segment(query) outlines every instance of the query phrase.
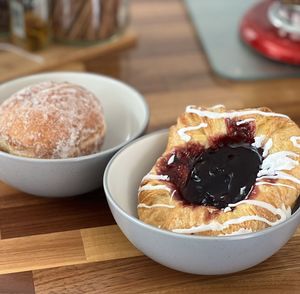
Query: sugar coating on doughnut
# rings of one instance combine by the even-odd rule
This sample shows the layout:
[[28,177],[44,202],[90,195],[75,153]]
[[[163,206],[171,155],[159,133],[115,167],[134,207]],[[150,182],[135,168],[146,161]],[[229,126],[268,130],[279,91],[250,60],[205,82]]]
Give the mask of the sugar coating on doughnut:
[[0,149],[9,153],[22,156],[38,158],[65,158],[91,154],[99,151],[103,142],[105,131],[105,125],[102,107],[99,100],[94,94],[83,87],[69,82],[61,82],[48,81],[29,86],[15,93],[0,106]]

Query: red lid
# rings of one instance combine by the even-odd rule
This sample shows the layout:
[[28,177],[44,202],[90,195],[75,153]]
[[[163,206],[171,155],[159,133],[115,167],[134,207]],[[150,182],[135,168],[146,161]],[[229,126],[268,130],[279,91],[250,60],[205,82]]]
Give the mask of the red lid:
[[288,36],[280,36],[280,32],[270,22],[267,15],[269,7],[274,1],[272,0],[267,0],[259,3],[250,9],[245,15],[242,20],[240,28],[240,35],[243,41],[260,53],[268,58],[282,62],[296,65],[300,65],[300,42],[289,39]]

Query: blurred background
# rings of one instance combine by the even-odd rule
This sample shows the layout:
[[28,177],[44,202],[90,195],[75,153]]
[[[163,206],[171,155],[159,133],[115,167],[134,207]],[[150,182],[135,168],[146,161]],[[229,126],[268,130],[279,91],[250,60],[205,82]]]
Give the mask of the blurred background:
[[[24,75],[43,71],[64,69],[89,71],[104,74],[118,78],[132,85],[145,94],[161,92],[174,92],[173,102],[183,89],[192,93],[183,93],[185,99],[180,98],[175,109],[179,113],[186,103],[195,102],[193,97],[197,97],[196,104],[224,103],[234,107],[256,106],[262,102],[256,98],[261,96],[263,91],[267,92],[266,103],[271,99],[273,108],[284,99],[272,99],[277,95],[285,96],[282,112],[286,111],[297,119],[293,109],[288,109],[288,97],[295,95],[291,84],[299,82],[296,78],[300,75],[300,0],[230,0],[226,1],[208,0],[130,0],[0,0],[0,82]],[[166,113],[164,125],[170,124],[175,118],[175,114]],[[268,88],[280,87],[280,83],[288,84],[284,89],[284,93],[280,90],[268,92]],[[213,94],[208,97],[204,92],[212,88]],[[239,87],[247,89],[239,93]],[[198,94],[198,88],[203,90]]]

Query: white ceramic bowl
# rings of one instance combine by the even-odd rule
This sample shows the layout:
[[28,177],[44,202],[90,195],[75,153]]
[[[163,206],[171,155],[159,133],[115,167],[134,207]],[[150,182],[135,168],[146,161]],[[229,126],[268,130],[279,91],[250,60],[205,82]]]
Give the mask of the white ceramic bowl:
[[300,209],[284,222],[259,232],[246,234],[221,237],[212,237],[184,235],[162,230],[144,223],[137,218],[137,190],[142,177],[149,171],[157,159],[165,149],[167,138],[167,131],[163,130],[143,137],[127,145],[112,158],[106,169],[104,176],[104,187],[110,208],[117,223],[129,240],[143,253],[154,260],[170,268],[189,273],[210,275],[231,273],[243,270],[253,266],[267,259],[282,247],[294,233],[300,222]]
[[50,73],[34,75],[21,78],[5,83],[0,86],[0,102],[2,102],[15,92],[31,84],[49,80],[56,81],[67,81],[81,85],[94,93],[100,100],[103,106],[105,119],[107,126],[107,131],[103,147],[99,153],[75,158],[63,159],[35,159],[15,156],[0,151],[0,180],[1,180],[18,189],[31,194],[42,196],[60,197],[78,195],[95,189],[102,185],[102,178],[104,170],[109,160],[115,152],[127,143],[141,135],[147,126],[149,119],[149,113],[147,105],[141,95],[135,90],[129,86],[121,82],[111,78],[94,74],[65,72]]

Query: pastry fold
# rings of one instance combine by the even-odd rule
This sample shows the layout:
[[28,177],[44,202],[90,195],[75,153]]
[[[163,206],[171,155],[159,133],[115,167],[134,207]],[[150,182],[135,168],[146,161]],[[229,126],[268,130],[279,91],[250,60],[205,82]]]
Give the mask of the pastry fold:
[[[259,231],[266,228],[277,224],[287,219],[291,214],[300,192],[300,129],[290,118],[284,115],[271,112],[269,108],[263,108],[236,110],[226,110],[224,106],[218,106],[210,108],[202,108],[194,106],[188,106],[185,112],[178,117],[177,124],[171,127],[169,131],[167,147],[165,151],[141,182],[138,194],[138,215],[141,220],[148,224],[167,230],[179,233],[213,236],[239,234]],[[233,140],[237,129],[238,135],[237,142],[247,141],[252,135],[252,144],[262,150],[263,161],[252,189],[245,199],[236,203],[229,204],[226,208],[220,209],[213,206],[195,205],[185,203],[179,195],[177,187],[179,183],[172,181],[172,177],[162,173],[161,164],[172,164],[178,149],[184,150],[190,144],[197,144],[206,149],[210,148],[214,143],[216,138],[228,136]],[[178,180],[186,181],[186,174]],[[232,125],[235,131],[229,130]]]

